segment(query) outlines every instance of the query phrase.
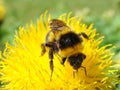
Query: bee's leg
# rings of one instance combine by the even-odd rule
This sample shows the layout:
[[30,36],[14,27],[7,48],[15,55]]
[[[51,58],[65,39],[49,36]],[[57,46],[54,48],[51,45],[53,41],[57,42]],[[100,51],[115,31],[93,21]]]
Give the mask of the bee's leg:
[[89,39],[89,37],[87,36],[88,35],[83,32],[79,33],[78,36],[81,36],[81,34],[84,38]]
[[42,57],[45,53],[46,51],[46,48],[44,47],[46,47],[44,43],[42,44],[41,45],[41,50],[42,48],[41,55]]
[[46,47],[52,47],[53,46],[52,43],[45,43],[41,44],[42,51],[41,52],[41,56],[43,56],[44,55],[46,51]]
[[51,72],[50,81],[52,80],[52,76],[54,67],[53,62],[53,48],[50,48],[49,53],[50,64],[50,68]]
[[63,66],[66,60],[66,57],[64,58],[62,58],[62,61],[61,63]]
[[87,77],[87,74],[86,67],[82,66],[79,66],[85,70],[85,74]]
[[78,71],[78,69],[74,69],[76,70],[73,70],[73,78],[75,78],[75,75]]

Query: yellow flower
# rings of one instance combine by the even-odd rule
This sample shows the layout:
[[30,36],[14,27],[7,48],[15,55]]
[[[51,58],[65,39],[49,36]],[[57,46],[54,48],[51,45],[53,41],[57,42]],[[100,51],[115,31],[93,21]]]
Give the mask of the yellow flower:
[[83,53],[85,53],[86,57],[87,58],[83,61],[82,66],[86,67],[87,75],[85,75],[85,73],[84,69],[80,68],[76,74],[75,72],[75,77],[73,77],[73,69],[68,62],[65,62],[65,66],[61,65],[60,62],[60,57],[59,57],[55,55],[54,60],[54,69],[52,79],[52,81],[50,81],[50,74],[49,61],[48,54],[47,52],[44,56],[40,57],[41,49],[40,45],[45,42],[44,41],[45,37],[47,33],[50,29],[48,25],[48,22],[51,18],[52,20],[51,16],[45,13],[45,14],[40,16],[40,20],[39,18],[36,25],[31,22],[30,26],[28,25],[27,24],[25,28],[20,26],[18,34],[17,32],[15,36],[14,44],[13,46],[8,43],[6,43],[6,47],[1,57],[0,67],[1,67],[0,71],[1,75],[0,79],[4,85],[2,85],[1,89],[6,90],[57,90],[55,89],[62,90],[115,90],[115,84],[119,82],[116,81],[117,76],[115,76],[115,74],[116,70],[110,70],[111,66],[113,53],[110,52],[112,48],[111,45],[108,45],[100,47],[100,44],[104,38],[99,36],[95,29],[93,29],[93,25],[88,26],[84,24],[81,23],[79,18],[77,17],[72,17],[71,14],[65,14],[61,15],[58,19],[63,20],[68,25],[77,33],[81,32],[85,32],[89,37],[89,40],[84,40],[84,44]]

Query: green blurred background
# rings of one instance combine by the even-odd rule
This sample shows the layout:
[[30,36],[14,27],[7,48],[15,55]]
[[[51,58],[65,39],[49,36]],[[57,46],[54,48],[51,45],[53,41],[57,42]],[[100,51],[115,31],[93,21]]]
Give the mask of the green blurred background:
[[83,16],[83,18],[82,22],[87,24],[94,23],[94,26],[100,34],[105,36],[105,39],[102,45],[111,43],[117,47],[117,48],[113,50],[115,51],[116,55],[119,54],[120,48],[120,39],[119,41],[120,35],[120,0],[44,0],[46,1],[42,0],[4,0],[4,6],[6,10],[6,15],[4,19],[4,23],[0,26],[0,50],[3,50],[4,46],[4,43],[7,41],[11,43],[13,39],[15,31],[16,29],[17,31],[19,26],[24,26],[32,20],[35,21],[39,18],[40,14],[45,12],[46,10],[55,18],[64,13],[71,12],[75,15],[79,16]]
[[3,22],[0,26],[0,50],[3,50],[4,48],[5,42],[7,41],[12,44],[12,43],[14,36],[16,30],[18,30],[19,26],[24,26],[32,20],[35,22],[39,17],[39,16],[47,10],[51,15],[55,18],[64,13],[68,13],[72,11],[73,15],[79,16],[83,16],[83,18],[82,22],[87,24],[88,26],[90,23],[94,23],[94,26],[100,34],[101,36],[105,36],[105,38],[102,44],[101,45],[109,44],[111,43],[117,47],[112,51],[116,53],[115,54],[114,58],[120,62],[120,0],[3,0],[5,1],[1,0],[0,1],[2,1],[6,11],[5,18],[3,18]]

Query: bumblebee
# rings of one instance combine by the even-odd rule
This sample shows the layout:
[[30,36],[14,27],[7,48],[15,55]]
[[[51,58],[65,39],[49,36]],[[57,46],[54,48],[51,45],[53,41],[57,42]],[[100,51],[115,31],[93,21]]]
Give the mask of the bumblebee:
[[54,69],[53,61],[54,57],[54,54],[58,54],[61,57],[62,61],[61,59],[61,64],[64,65],[65,61],[68,60],[68,61],[73,68],[74,70],[78,71],[78,70],[80,67],[85,69],[85,75],[86,73],[86,68],[82,66],[81,65],[83,61],[86,57],[86,55],[82,53],[83,45],[84,47],[83,42],[83,40],[81,36],[82,36],[87,39],[88,39],[88,37],[85,33],[81,32],[82,33],[77,34],[71,30],[71,28],[70,27],[66,25],[66,23],[61,20],[55,19],[51,19],[53,20],[50,20],[49,24],[50,30],[47,34],[45,39],[45,43],[41,44],[42,51],[41,53],[42,57],[44,55],[46,51],[46,47],[50,48],[49,49],[49,53],[48,53],[50,61],[50,65],[51,75],[52,78],[52,74]]

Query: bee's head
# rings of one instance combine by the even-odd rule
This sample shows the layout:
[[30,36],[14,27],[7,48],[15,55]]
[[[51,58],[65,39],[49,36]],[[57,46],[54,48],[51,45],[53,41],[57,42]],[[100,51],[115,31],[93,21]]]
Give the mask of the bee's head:
[[70,29],[64,21],[57,19],[51,19],[49,22],[49,26],[51,30],[54,34],[55,35],[59,35],[57,34],[63,31],[70,30]]
[[49,25],[52,31],[54,32],[58,32],[64,29],[64,27],[67,27],[66,23],[65,23],[61,20],[56,19],[52,19],[51,21],[50,19]]

